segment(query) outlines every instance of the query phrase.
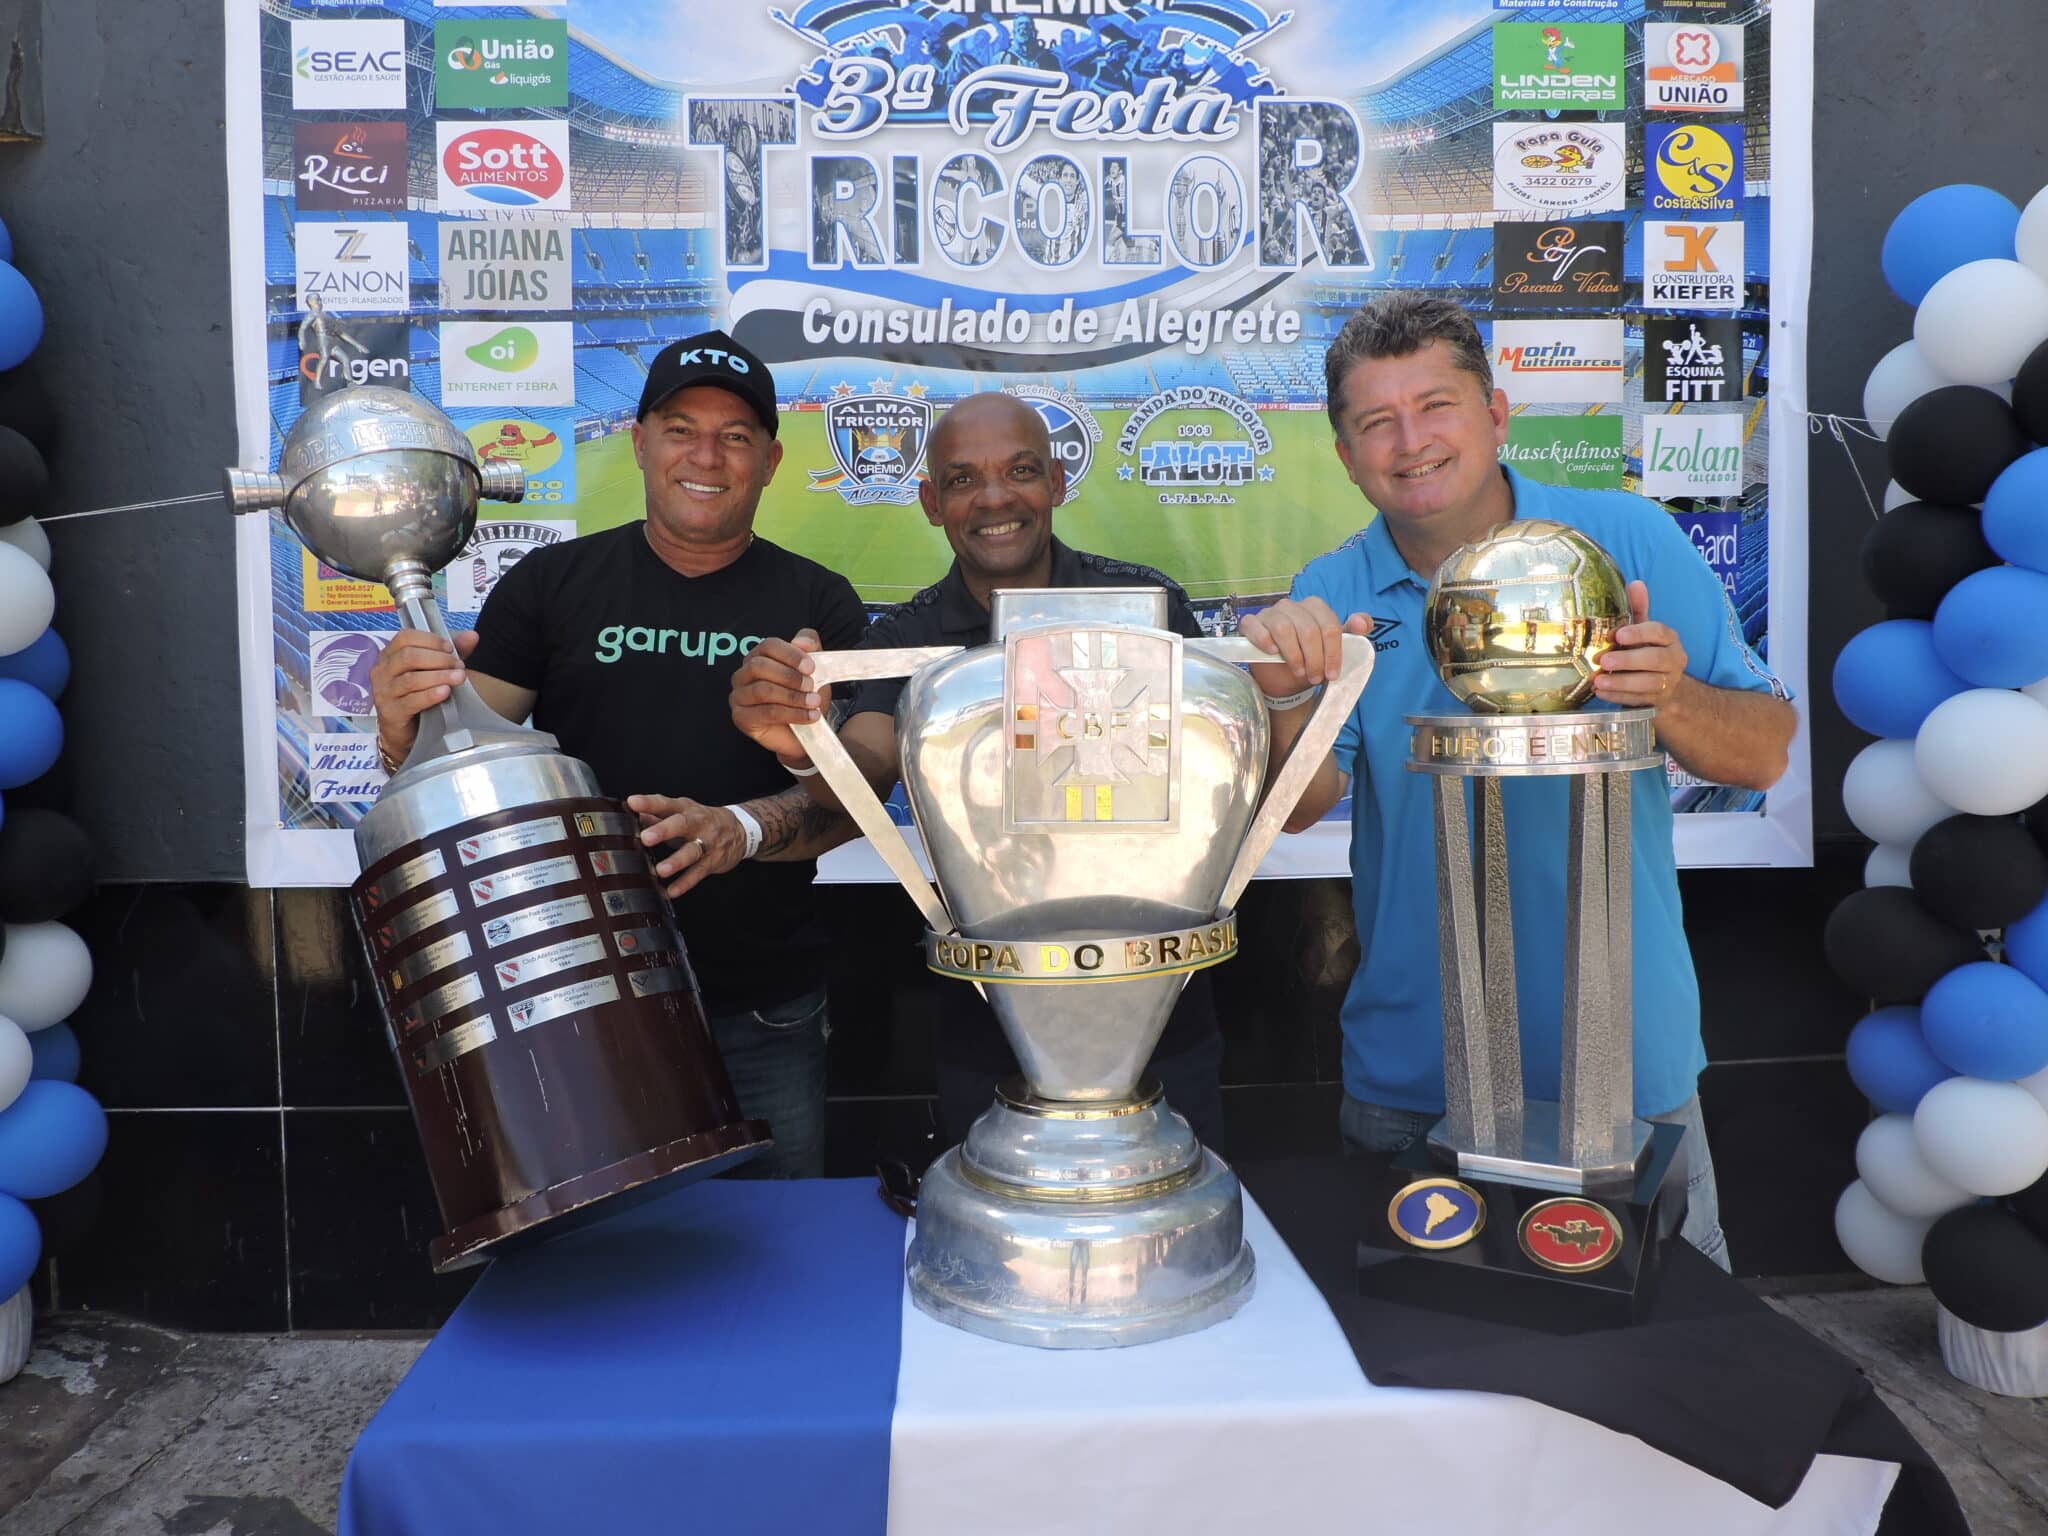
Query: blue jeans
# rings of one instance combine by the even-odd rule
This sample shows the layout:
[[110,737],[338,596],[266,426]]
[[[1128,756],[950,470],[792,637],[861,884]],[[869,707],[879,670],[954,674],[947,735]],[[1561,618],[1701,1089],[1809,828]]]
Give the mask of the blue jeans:
[[[1654,1122],[1685,1126],[1686,1133],[1674,1160],[1686,1192],[1685,1214],[1679,1235],[1725,1271],[1730,1269],[1726,1240],[1718,1219],[1718,1190],[1697,1094],[1673,1112],[1647,1117]],[[1340,1129],[1347,1152],[1396,1154],[1424,1135],[1441,1116],[1439,1112],[1407,1110],[1358,1100],[1346,1093],[1340,1106]]]
[[826,993],[822,988],[764,1009],[710,1016],[709,1025],[745,1117],[767,1120],[775,1145],[732,1170],[732,1177],[771,1178],[821,1177],[824,1169],[824,1118],[829,1022]]

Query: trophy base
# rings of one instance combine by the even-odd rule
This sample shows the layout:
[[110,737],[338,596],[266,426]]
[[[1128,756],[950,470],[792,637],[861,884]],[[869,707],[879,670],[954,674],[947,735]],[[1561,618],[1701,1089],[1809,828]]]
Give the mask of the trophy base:
[[1133,1099],[1096,1105],[1038,1100],[1009,1082],[960,1147],[936,1160],[919,1187],[916,1232],[905,1263],[912,1299],[920,1310],[946,1324],[1001,1341],[1043,1348],[1113,1348],[1197,1332],[1234,1314],[1251,1296],[1256,1262],[1243,1237],[1242,1193],[1235,1173],[1195,1139],[1186,1122],[1166,1108],[1156,1085],[1142,1085]]
[[1628,1189],[1643,1164],[1650,1145],[1652,1126],[1642,1119],[1631,1119],[1629,1140],[1605,1161],[1575,1164],[1562,1157],[1560,1146],[1561,1107],[1552,1101],[1524,1100],[1521,1137],[1517,1146],[1484,1150],[1458,1146],[1451,1138],[1448,1120],[1439,1120],[1428,1133],[1427,1142],[1433,1156],[1462,1175],[1558,1190]]
[[1673,1163],[1684,1128],[1653,1124],[1641,1164],[1628,1184],[1584,1194],[1561,1194],[1558,1188],[1475,1175],[1455,1178],[1445,1175],[1431,1148],[1414,1144],[1369,1177],[1357,1254],[1360,1293],[1413,1306],[1565,1333],[1628,1325],[1642,1319],[1654,1294],[1665,1242],[1675,1241],[1686,1194]]

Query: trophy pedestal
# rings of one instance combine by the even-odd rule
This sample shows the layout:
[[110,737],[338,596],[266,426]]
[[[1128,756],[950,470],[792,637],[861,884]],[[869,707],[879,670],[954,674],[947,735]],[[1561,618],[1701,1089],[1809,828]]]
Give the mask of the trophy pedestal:
[[1677,1239],[1686,1194],[1673,1163],[1684,1129],[1650,1124],[1641,1163],[1626,1181],[1571,1193],[1564,1184],[1535,1185],[1519,1170],[1511,1181],[1479,1174],[1448,1175],[1433,1148],[1417,1143],[1368,1178],[1358,1256],[1360,1293],[1403,1304],[1562,1332],[1626,1326],[1643,1318],[1655,1289],[1664,1244]]
[[1482,1150],[1455,1142],[1448,1118],[1438,1121],[1426,1136],[1431,1155],[1463,1176],[1509,1181],[1555,1190],[1586,1192],[1631,1186],[1648,1150],[1654,1127],[1642,1119],[1630,1118],[1626,1138],[1616,1132],[1605,1152],[1569,1158],[1563,1146],[1561,1105],[1550,1101],[1524,1100],[1518,1138],[1496,1136],[1494,1144]]
[[959,1147],[937,1159],[919,1188],[916,1233],[906,1263],[912,1298],[921,1310],[946,1323],[990,1338],[1047,1348],[1107,1348],[1145,1343],[1201,1330],[1233,1314],[1251,1295],[1255,1264],[1244,1238],[1239,1179],[1166,1106],[1156,1084],[1142,1084],[1130,1100],[1081,1103],[1036,1099],[1019,1080],[1010,1080]]

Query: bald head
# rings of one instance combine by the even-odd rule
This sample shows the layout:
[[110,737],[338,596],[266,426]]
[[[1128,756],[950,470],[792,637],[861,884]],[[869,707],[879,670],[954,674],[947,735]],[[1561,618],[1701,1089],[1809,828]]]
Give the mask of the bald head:
[[992,434],[1017,437],[1017,447],[1034,449],[1044,461],[1051,462],[1050,434],[1042,416],[1023,400],[1004,391],[977,393],[955,404],[941,416],[928,443],[926,466],[944,466],[949,452],[956,452],[959,439],[983,439]]

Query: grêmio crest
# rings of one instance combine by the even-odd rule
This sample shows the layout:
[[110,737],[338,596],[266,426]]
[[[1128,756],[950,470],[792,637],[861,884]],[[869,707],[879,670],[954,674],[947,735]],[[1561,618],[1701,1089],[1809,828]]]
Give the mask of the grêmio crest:
[[905,506],[918,498],[918,478],[935,413],[919,385],[898,396],[887,381],[876,381],[867,393],[855,394],[850,384],[838,384],[824,406],[826,436],[837,468],[811,472],[811,491],[836,491],[851,506],[885,503]]

